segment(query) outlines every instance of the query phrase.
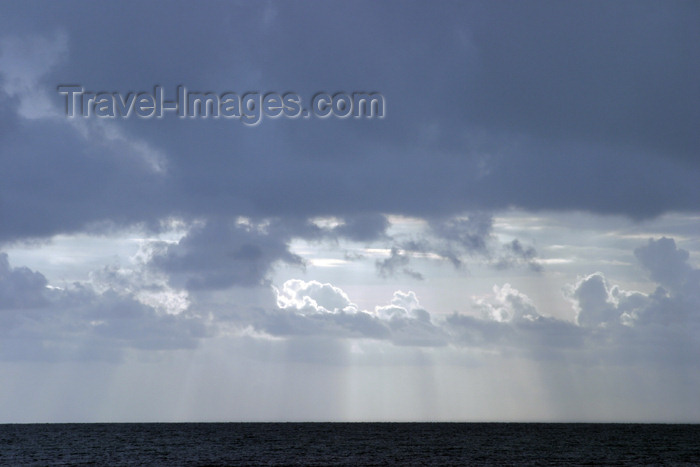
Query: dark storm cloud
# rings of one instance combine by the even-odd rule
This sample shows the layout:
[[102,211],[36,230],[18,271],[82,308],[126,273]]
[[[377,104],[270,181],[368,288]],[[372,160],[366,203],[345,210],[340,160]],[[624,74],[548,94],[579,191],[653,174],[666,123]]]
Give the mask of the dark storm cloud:
[[155,253],[151,262],[153,266],[169,275],[174,285],[192,290],[201,289],[221,289],[236,285],[255,286],[264,282],[268,271],[274,262],[281,261],[302,266],[302,259],[288,250],[288,238],[276,235],[273,227],[269,228],[274,232],[260,232],[261,227],[246,225],[234,225],[229,222],[217,220],[208,222],[204,225],[193,229],[176,244],[167,245],[160,251]]
[[[229,215],[296,217],[331,215],[380,220],[378,214],[448,215],[474,209],[488,210],[516,206],[528,209],[576,209],[644,217],[665,211],[697,208],[699,96],[697,4],[688,2],[537,3],[501,2],[443,3],[440,8],[418,3],[347,4],[307,3],[235,4],[210,2],[205,9],[186,3],[97,4],[78,2],[34,5],[30,3],[3,3],[3,69],[0,73],[3,131],[1,135],[0,238],[13,239],[77,230],[97,221],[110,220],[117,223],[150,222],[168,216],[201,217]],[[39,93],[49,97],[56,111],[64,105],[55,88],[61,83],[79,83],[94,91],[150,91],[155,83],[172,93],[179,83],[200,91],[295,91],[307,97],[318,91],[381,91],[387,99],[387,117],[382,120],[267,120],[252,129],[232,121],[156,119],[101,122],[125,137],[111,141],[89,120],[85,139],[61,119],[25,119],[17,114]],[[127,142],[139,141],[164,155],[168,170],[157,176],[138,163],[138,147]],[[382,232],[382,223],[348,224],[348,235],[361,240]],[[66,46],[41,66],[39,45],[47,42]],[[32,89],[19,89],[13,84],[24,77],[36,83]]]
[[386,229],[390,226],[386,216],[376,213],[367,214],[345,218],[344,223],[334,228],[333,232],[340,236],[347,238],[347,239],[360,242],[365,241],[371,241],[386,235]]

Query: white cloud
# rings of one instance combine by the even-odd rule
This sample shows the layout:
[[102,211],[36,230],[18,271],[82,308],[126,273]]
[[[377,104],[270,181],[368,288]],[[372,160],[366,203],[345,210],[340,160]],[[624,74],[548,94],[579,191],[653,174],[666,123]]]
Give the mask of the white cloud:
[[510,284],[506,283],[501,287],[493,286],[493,296],[488,298],[476,298],[475,305],[483,314],[487,318],[499,322],[521,321],[526,320],[533,321],[537,319],[539,315],[532,300],[524,294],[513,288]]
[[306,282],[298,279],[293,279],[285,282],[281,290],[275,289],[277,296],[277,306],[283,309],[291,309],[300,314],[331,313],[345,312],[346,313],[354,313],[358,311],[357,306],[353,304],[345,293],[340,289],[328,283],[323,284],[317,281],[310,281]]
[[401,291],[396,291],[393,295],[390,305],[375,307],[375,313],[379,316],[385,319],[415,317],[423,317],[423,311],[414,292],[412,291],[405,292]]

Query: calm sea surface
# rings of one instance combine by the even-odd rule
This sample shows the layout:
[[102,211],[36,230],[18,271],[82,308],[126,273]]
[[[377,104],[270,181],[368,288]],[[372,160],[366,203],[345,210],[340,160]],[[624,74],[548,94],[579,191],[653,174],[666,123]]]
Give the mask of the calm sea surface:
[[0,465],[272,465],[626,465],[700,465],[700,425],[614,424],[419,423],[178,423],[156,424],[50,424],[0,425]]

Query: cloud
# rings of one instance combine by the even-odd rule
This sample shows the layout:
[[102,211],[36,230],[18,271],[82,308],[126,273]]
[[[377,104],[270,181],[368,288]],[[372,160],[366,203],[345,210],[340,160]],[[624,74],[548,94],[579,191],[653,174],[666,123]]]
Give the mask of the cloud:
[[[48,289],[43,274],[2,264],[1,306],[15,318],[50,309],[81,298],[102,310],[132,310],[139,319],[179,320],[184,310],[206,312],[203,295],[268,285],[276,264],[303,267],[303,260],[289,249],[292,241],[337,239],[380,244],[391,252],[375,264],[380,275],[422,278],[413,258],[422,255],[449,261],[458,268],[475,259],[499,268],[524,266],[539,271],[535,250],[519,238],[502,245],[493,233],[493,214],[505,209],[579,211],[642,219],[673,211],[695,213],[700,196],[698,150],[700,37],[694,22],[698,12],[694,4],[617,3],[606,5],[564,3],[536,9],[513,2],[483,5],[454,3],[440,10],[416,3],[396,14],[398,3],[259,7],[216,3],[207,11],[176,4],[165,10],[158,4],[101,5],[88,21],[75,21],[85,10],[81,2],[67,2],[37,10],[19,3],[2,4],[0,27],[0,236],[3,245],[79,232],[99,233],[139,225],[147,234],[160,232],[167,219],[177,219],[192,228],[178,243],[154,243],[147,269],[168,281],[153,293],[197,294],[197,300],[176,306],[180,314],[160,310],[131,279],[124,284],[105,273],[83,292]],[[240,320],[276,335],[329,332],[334,336],[365,336],[419,343],[422,331],[449,330],[457,342],[507,342],[506,336],[544,336],[559,325],[563,335],[604,335],[615,341],[653,327],[662,341],[683,317],[693,323],[698,274],[672,240],[660,239],[634,253],[661,288],[650,294],[622,290],[601,274],[585,275],[571,290],[577,325],[540,315],[523,293],[502,285],[475,309],[488,316],[454,315],[443,324],[436,309],[429,322],[412,312],[390,318],[351,308],[331,285],[282,290],[283,308],[272,302],[260,315],[242,315]],[[377,90],[387,98],[385,119],[269,119],[250,129],[232,121],[164,119],[67,120],[61,116],[64,103],[55,86],[75,82],[93,91],[126,92],[149,91],[158,83],[170,96],[180,84],[199,91],[295,91],[307,98],[319,91]],[[425,236],[410,238],[391,232],[392,214],[427,222]],[[320,217],[340,219],[340,225],[323,229],[309,220]],[[130,24],[129,35],[112,36],[113,24]],[[187,33],[177,26],[187,17]],[[118,334],[116,324],[101,328]],[[90,316],[89,305],[76,307]],[[313,58],[298,52],[315,50]],[[144,19],[163,18],[157,25]],[[462,309],[475,311],[466,300]]]
[[424,311],[420,306],[417,296],[413,291],[406,292],[400,291],[395,291],[389,306],[379,306],[374,309],[379,315],[387,318],[398,317],[406,317],[410,316],[417,311],[420,312],[415,316],[423,319],[427,318],[423,314]]
[[0,253],[0,310],[23,309],[40,307],[46,304],[46,299],[44,296],[48,283],[45,277],[40,273],[32,271],[25,267],[14,268],[10,267],[8,256],[6,253]]
[[380,274],[385,277],[393,274],[399,267],[407,265],[411,255],[449,261],[457,269],[465,269],[469,260],[487,264],[499,270],[504,270],[524,266],[533,272],[542,272],[543,268],[537,258],[537,252],[533,246],[524,246],[518,239],[502,244],[493,232],[493,216],[487,213],[481,212],[438,219],[431,219],[426,230],[409,236],[398,234],[392,238],[399,246],[392,249],[390,257],[376,263]]
[[414,292],[396,291],[389,305],[375,307],[374,311],[360,310],[341,289],[330,284],[296,279],[285,281],[281,290],[275,289],[278,309],[256,310],[237,316],[243,327],[250,319],[256,329],[274,336],[292,337],[297,336],[315,336],[344,339],[355,338],[387,341],[400,346],[441,346],[447,344],[447,336],[438,326],[433,323],[429,312],[421,307]]
[[129,292],[117,282],[112,287],[108,287],[105,275],[99,291],[89,282],[72,284],[61,288],[48,286],[46,278],[41,274],[25,267],[11,268],[6,253],[1,253],[0,259],[0,336],[3,342],[0,352],[1,359],[37,359],[41,360],[86,359],[119,359],[126,348],[153,350],[191,348],[196,346],[199,340],[212,335],[206,315],[197,315],[185,309],[174,315],[138,300],[138,291]]
[[448,336],[441,328],[433,323],[430,313],[421,307],[416,294],[412,291],[405,292],[396,290],[389,305],[375,307],[375,314],[382,319],[386,320],[391,331],[393,343],[397,345],[410,346],[442,346],[447,344]]
[[[580,279],[569,292],[578,310],[577,321],[580,325],[590,327],[618,327],[622,325],[630,327],[641,327],[654,324],[662,325],[668,329],[683,324],[692,327],[700,325],[700,315],[696,307],[700,302],[700,271],[692,267],[688,262],[689,255],[686,250],[678,249],[673,239],[663,237],[658,240],[650,239],[647,245],[636,248],[633,252],[643,267],[649,271],[652,280],[659,284],[656,290],[649,294],[632,291],[626,291],[615,285],[611,286],[602,273],[595,273]],[[670,287],[667,291],[663,286]]]
[[604,276],[600,273],[595,273],[582,279],[577,283],[573,292],[573,297],[577,304],[579,311],[577,315],[577,323],[583,326],[596,326],[619,321],[620,316],[615,303],[615,297],[617,289],[611,291]]
[[[700,332],[700,295],[699,270],[689,265],[684,250],[678,249],[672,239],[662,238],[658,240],[650,239],[648,244],[635,250],[635,255],[660,285],[651,294],[624,290],[617,286],[610,286],[606,278],[600,273],[593,274],[580,280],[576,285],[573,296],[578,310],[578,323],[589,329],[590,348],[597,348],[610,362],[646,362],[651,365],[697,366],[697,360],[689,357],[700,352],[700,347],[695,336]],[[663,284],[669,286],[670,290],[664,289]]]
[[488,243],[492,234],[493,220],[489,214],[483,213],[475,213],[466,218],[452,218],[431,223],[432,232],[438,237],[447,240],[450,249],[454,249],[472,254],[477,253],[486,253]]
[[385,215],[375,213],[346,217],[343,223],[333,229],[333,232],[340,236],[344,237],[350,240],[361,242],[375,240],[386,236],[386,231],[390,224]]
[[596,361],[613,365],[624,364],[697,366],[697,361],[689,356],[699,353],[700,347],[695,337],[700,330],[700,289],[697,285],[698,271],[687,263],[687,256],[675,246],[674,240],[661,238],[635,250],[642,263],[661,282],[672,278],[674,284],[695,283],[693,287],[676,288],[669,291],[660,286],[652,293],[625,290],[616,285],[611,285],[604,275],[599,272],[582,277],[565,291],[574,305],[575,317],[574,322],[542,316],[531,299],[508,284],[502,287],[494,286],[492,295],[474,299],[474,306],[481,316],[454,313],[445,319],[444,326],[455,344],[475,349],[493,349],[503,353],[514,352],[528,354],[538,359],[561,359],[587,365]]
[[[31,376],[30,366],[7,361],[48,360],[56,374],[66,375],[53,361],[122,360],[114,383],[103,400],[117,412],[132,401],[131,391],[116,405],[110,394],[130,377],[140,392],[145,361],[172,361],[172,379],[157,384],[182,388],[175,400],[214,400],[226,368],[237,367],[233,381],[270,415],[269,374],[296,411],[301,401],[318,393],[330,405],[347,396],[349,409],[376,401],[376,382],[411,385],[394,364],[423,365],[412,390],[441,414],[451,414],[453,401],[479,400],[477,387],[508,416],[507,401],[541,386],[542,414],[554,414],[547,391],[566,393],[566,404],[587,400],[608,416],[596,397],[614,386],[624,404],[632,387],[639,408],[691,401],[698,383],[700,284],[696,261],[697,212],[700,195],[700,87],[700,33],[697,3],[623,2],[449,2],[438,8],[423,2],[249,3],[212,2],[200,9],[183,2],[104,2],[87,8],[80,0],[57,3],[0,2],[0,251],[0,303],[0,358]],[[255,127],[230,118],[66,118],[58,85],[75,83],[95,92],[151,92],[159,84],[170,100],[179,85],[201,92],[296,92],[307,105],[316,92],[379,92],[385,97],[386,113],[382,119],[265,118]],[[102,235],[115,251],[75,252],[77,239]],[[142,258],[129,258],[124,247],[134,232],[143,244]],[[321,365],[283,366],[286,351]],[[529,220],[502,227],[512,208]],[[114,254],[123,265],[86,262]],[[290,396],[284,375],[288,371],[299,384]],[[332,371],[337,393],[321,390]],[[673,226],[673,216],[685,216],[685,233]],[[68,237],[73,242],[58,257],[56,245]],[[633,246],[641,271],[628,262]],[[171,231],[172,222],[183,226],[183,238]],[[26,382],[10,385],[23,395]],[[409,399],[391,398],[397,408]]]
[[[252,306],[237,305],[235,299],[216,304],[216,288],[194,289],[195,299],[189,299],[185,290],[172,288],[173,276],[198,274],[197,264],[185,271],[160,270],[154,275],[152,260],[146,254],[140,264],[130,270],[111,266],[94,272],[88,281],[59,288],[50,286],[42,274],[23,267],[11,267],[6,254],[0,255],[0,294],[3,346],[2,355],[4,359],[51,359],[119,358],[124,349],[162,349],[191,348],[211,337],[252,332],[256,338],[347,340],[358,339],[390,343],[399,346],[425,347],[448,346],[504,355],[525,355],[538,360],[566,360],[586,365],[598,360],[614,364],[661,364],[677,360],[681,366],[698,364],[688,356],[700,350],[694,336],[700,331],[698,272],[671,239],[652,240],[636,250],[645,265],[663,281],[672,276],[674,284],[686,284],[666,291],[661,285],[652,294],[625,290],[610,283],[601,272],[582,277],[565,291],[573,306],[574,317],[571,321],[541,315],[534,300],[508,283],[493,287],[492,293],[464,304],[471,311],[446,315],[425,310],[414,291],[396,291],[388,304],[375,306],[373,310],[362,310],[342,289],[332,284],[298,279],[288,280],[268,298]],[[245,224],[224,229],[226,239],[234,228],[256,233],[252,238],[269,236],[262,225]],[[229,279],[238,276],[241,266],[234,265],[232,270],[214,271]],[[237,241],[223,244],[237,251],[241,243]],[[171,306],[162,306],[164,297],[172,298]],[[669,261],[680,274],[669,273]],[[198,242],[219,238],[203,235]],[[663,265],[661,276],[653,265]],[[253,260],[270,265],[256,255]],[[209,234],[223,234],[218,227]],[[160,298],[151,303],[154,294],[160,294]]]
[[681,288],[687,280],[697,279],[697,273],[693,273],[692,269],[688,263],[689,255],[688,251],[677,248],[674,239],[663,237],[658,240],[650,239],[646,246],[639,247],[634,250],[635,256],[650,273],[651,279],[660,284],[675,289]]
[[[508,283],[494,286],[491,294],[473,298],[471,309],[475,313],[457,313],[437,318],[421,306],[415,293],[396,291],[389,304],[376,306],[373,311],[360,310],[339,287],[314,281],[289,280],[276,292],[279,310],[269,309],[258,316],[253,313],[242,320],[253,320],[261,331],[280,336],[309,335],[344,338],[365,338],[391,342],[397,345],[423,346],[450,345],[507,354],[512,352],[546,360],[570,359],[584,365],[597,358],[610,362],[638,362],[644,359],[655,362],[678,357],[679,352],[698,346],[693,341],[692,330],[700,328],[700,317],[697,312],[699,302],[698,287],[669,292],[660,287],[651,294],[626,290],[611,284],[602,273],[598,272],[580,278],[564,291],[573,305],[571,321],[542,315],[532,299]],[[698,272],[683,261],[675,266],[686,272],[680,282],[688,283]],[[679,256],[688,259],[674,247],[664,253],[672,258]],[[657,245],[653,239],[649,245]],[[640,249],[647,252],[648,246]]]
[[509,243],[503,245],[503,252],[494,265],[498,269],[508,269],[522,264],[526,265],[531,270],[535,272],[542,272],[543,268],[541,264],[537,260],[537,252],[535,248],[531,246],[524,247],[518,239],[514,239]]
[[478,316],[468,315],[455,312],[445,318],[444,327],[454,345],[480,351],[495,352],[505,355],[525,355],[536,360],[559,360],[578,359],[586,353],[585,330],[571,322],[540,315],[532,299],[507,283],[502,286],[493,286],[493,293],[487,296],[475,298],[473,306],[478,312]]
[[289,307],[282,309],[277,308],[259,309],[238,316],[242,328],[250,324],[259,332],[272,336],[287,338],[303,337],[321,337],[325,339],[373,339],[384,340],[390,338],[390,332],[386,325],[367,312],[351,310],[347,311],[326,312],[318,308],[315,313],[309,313],[308,309],[297,310]]
[[[336,9],[317,5],[298,8],[276,4],[274,11],[254,6],[212,5],[213,11],[186,11],[192,34],[174,34],[186,6],[178,4],[164,13],[158,4],[119,9],[104,4],[88,23],[75,24],[82,4],[69,2],[37,12],[20,5],[4,5],[2,47],[3,124],[0,185],[0,240],[9,241],[80,231],[101,223],[157,226],[163,219],[278,218],[290,224],[323,215],[346,219],[335,233],[358,242],[379,238],[386,230],[386,215],[396,214],[431,219],[450,218],[468,212],[491,212],[515,206],[527,210],[579,210],[646,218],[670,211],[694,211],[698,197],[698,109],[695,105],[698,41],[691,22],[697,7],[680,3],[668,8],[653,4],[619,3],[602,7],[576,3],[536,9],[515,4],[483,6],[453,4],[440,10],[418,5],[395,14],[395,5],[353,4]],[[55,90],[60,83],[79,83],[95,91],[148,91],[157,83],[169,94],[181,83],[194,90],[235,91],[295,91],[306,97],[323,90],[377,90],[387,97],[387,118],[380,120],[268,120],[253,129],[222,120],[137,119],[103,121],[99,126],[87,119],[88,141],[77,126],[58,118],[25,118],[32,112],[45,116],[47,107],[22,96],[48,95],[50,112],[61,114],[63,102]],[[436,232],[460,250],[481,250],[489,224],[486,218],[433,223]],[[130,35],[115,42],[103,34],[114,24],[132,24]],[[243,44],[232,36],[231,22],[241,23],[235,33],[251,39]],[[316,49],[319,59],[303,58],[297,51]],[[143,17],[164,17],[160,25],[144,24]],[[609,18],[632,18],[622,26]],[[397,43],[406,54],[394,54]],[[333,19],[344,16],[342,28]]]
[[389,277],[400,271],[414,279],[423,280],[424,278],[422,274],[408,267],[410,260],[409,256],[402,252],[396,247],[392,247],[390,251],[390,257],[380,260],[376,260],[375,264],[378,272],[381,277]]
[[[152,350],[159,349],[191,348],[197,345],[197,341],[209,334],[205,320],[197,316],[193,316],[186,312],[179,315],[159,313],[154,308],[139,301],[132,296],[119,294],[110,289],[99,294],[85,286],[75,286],[57,294],[54,306],[76,324],[69,335],[85,339],[106,339],[106,346],[139,348]],[[96,344],[90,342],[91,347]]]
[[298,279],[293,279],[285,282],[281,290],[276,290],[277,294],[277,304],[280,309],[294,309],[295,313],[304,314],[331,313],[343,312],[353,313],[358,311],[357,306],[353,304],[345,293],[340,289],[328,283],[323,284],[317,281],[310,281],[306,282]]
[[502,287],[494,286],[493,290],[494,294],[492,301],[481,299],[476,299],[476,307],[480,309],[486,318],[500,322],[517,322],[525,320],[534,321],[540,317],[531,299],[507,283]]
[[235,285],[256,286],[265,282],[270,269],[275,262],[280,261],[299,266],[303,265],[302,259],[288,250],[289,238],[275,231],[273,227],[255,226],[239,224],[224,220],[207,221],[204,225],[195,226],[176,244],[164,245],[161,251],[155,253],[151,260],[152,266],[169,276],[172,283],[176,286],[194,290],[201,289],[224,289]]
[[[51,99],[42,79],[53,68],[61,62],[67,59],[68,51],[68,40],[66,32],[56,32],[51,37],[40,34],[29,34],[22,36],[11,35],[0,38],[0,89],[7,97],[18,99],[17,113],[23,118],[32,119],[59,115],[58,111],[52,105]],[[3,100],[0,94],[0,103]]]

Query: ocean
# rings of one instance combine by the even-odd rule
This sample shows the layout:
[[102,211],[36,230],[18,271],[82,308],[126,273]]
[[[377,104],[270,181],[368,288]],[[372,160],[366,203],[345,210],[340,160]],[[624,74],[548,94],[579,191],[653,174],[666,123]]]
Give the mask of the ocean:
[[106,424],[0,424],[0,465],[15,466],[76,465],[139,466],[278,465],[548,465],[556,466],[579,465],[700,465],[700,425],[661,424],[475,423],[154,423]]

